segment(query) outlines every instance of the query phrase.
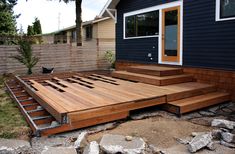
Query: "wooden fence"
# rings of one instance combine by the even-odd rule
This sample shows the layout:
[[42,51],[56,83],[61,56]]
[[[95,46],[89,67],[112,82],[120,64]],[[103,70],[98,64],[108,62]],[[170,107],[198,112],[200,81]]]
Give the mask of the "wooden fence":
[[[105,60],[104,55],[106,51],[110,50],[115,51],[115,44],[114,40],[108,39],[110,40],[104,40],[94,39],[89,41],[84,41],[82,47],[73,46],[72,44],[49,44],[33,45],[33,51],[34,55],[38,56],[40,59],[37,65],[33,69],[33,73],[41,73],[41,66],[48,67],[54,67],[56,72],[71,71],[84,71],[88,70],[107,69],[111,65]],[[17,47],[19,46],[13,45],[0,45],[0,74],[9,73],[15,73],[22,74],[26,72],[25,66],[20,63],[16,60],[11,57],[17,54]]]

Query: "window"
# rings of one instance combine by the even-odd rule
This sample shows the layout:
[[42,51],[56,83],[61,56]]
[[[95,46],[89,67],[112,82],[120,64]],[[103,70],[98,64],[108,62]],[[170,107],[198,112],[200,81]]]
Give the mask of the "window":
[[129,16],[125,17],[125,37],[128,38],[139,37],[154,36],[158,35],[159,31],[159,11],[154,11],[152,12],[151,12]]
[[87,40],[92,39],[92,32],[93,30],[92,25],[88,25],[87,27],[86,25],[86,38]]
[[216,0],[216,19],[219,20],[226,20],[235,19],[235,0]]

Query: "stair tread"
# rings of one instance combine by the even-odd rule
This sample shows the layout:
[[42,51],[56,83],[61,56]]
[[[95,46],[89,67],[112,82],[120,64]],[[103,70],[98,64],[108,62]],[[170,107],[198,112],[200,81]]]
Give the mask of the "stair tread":
[[184,106],[190,105],[193,104],[198,103],[209,100],[222,97],[227,96],[229,96],[229,94],[225,92],[221,92],[215,91],[217,92],[213,92],[202,95],[191,97],[179,100],[174,101],[167,103],[169,104],[181,107]]
[[137,69],[141,69],[153,71],[168,71],[177,70],[181,71],[183,69],[181,68],[174,68],[170,67],[156,66],[131,66],[128,68]]
[[192,75],[186,74],[174,75],[168,76],[164,76],[160,77],[158,76],[148,75],[135,73],[124,71],[115,71],[114,74],[121,74],[134,76],[138,77],[142,77],[152,79],[161,80],[165,80],[178,78],[187,77],[193,77]]

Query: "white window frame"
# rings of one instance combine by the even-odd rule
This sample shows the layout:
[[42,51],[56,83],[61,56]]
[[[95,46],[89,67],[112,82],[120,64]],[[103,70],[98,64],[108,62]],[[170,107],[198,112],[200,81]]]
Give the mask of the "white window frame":
[[[161,64],[179,65],[183,65],[183,0],[179,0],[177,1],[168,3],[155,6],[139,10],[130,12],[124,14],[123,19],[123,39],[127,40],[130,39],[138,39],[145,38],[158,37],[158,63]],[[181,33],[180,34],[180,61],[178,62],[170,62],[162,61],[162,40],[162,10],[165,9],[173,7],[178,7],[176,6],[180,6],[181,21],[180,28]],[[126,39],[126,35],[125,31],[126,25],[125,21],[126,17],[139,14],[155,11],[156,11],[159,10],[159,34],[157,35],[149,36],[131,37],[127,37]]]
[[220,15],[220,0],[216,0],[216,21],[224,21],[231,20],[235,20],[235,17],[221,18]]

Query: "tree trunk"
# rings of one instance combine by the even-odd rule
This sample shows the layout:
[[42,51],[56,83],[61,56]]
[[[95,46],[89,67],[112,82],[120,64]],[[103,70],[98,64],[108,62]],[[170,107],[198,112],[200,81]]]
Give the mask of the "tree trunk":
[[82,3],[82,0],[76,0],[75,4],[76,2],[76,30],[77,42],[77,46],[82,46],[82,36],[81,32],[82,28],[82,18],[81,20],[82,15],[82,11],[81,7]]

